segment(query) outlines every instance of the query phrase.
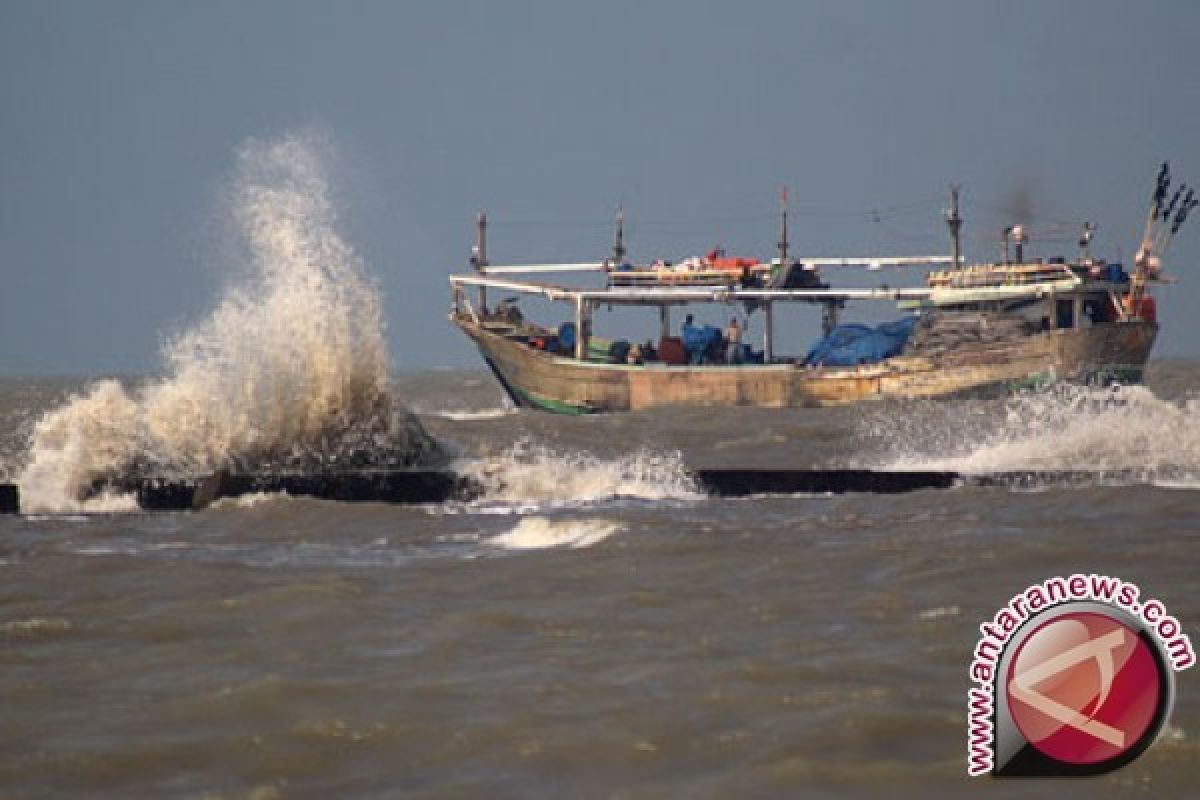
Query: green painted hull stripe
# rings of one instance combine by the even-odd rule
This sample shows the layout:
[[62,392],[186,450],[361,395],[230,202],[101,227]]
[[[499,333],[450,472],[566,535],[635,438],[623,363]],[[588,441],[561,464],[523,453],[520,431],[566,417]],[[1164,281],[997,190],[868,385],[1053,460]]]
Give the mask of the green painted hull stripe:
[[575,405],[562,401],[540,395],[518,387],[513,387],[525,405],[554,413],[570,415],[582,415],[594,413],[593,409],[582,406]]

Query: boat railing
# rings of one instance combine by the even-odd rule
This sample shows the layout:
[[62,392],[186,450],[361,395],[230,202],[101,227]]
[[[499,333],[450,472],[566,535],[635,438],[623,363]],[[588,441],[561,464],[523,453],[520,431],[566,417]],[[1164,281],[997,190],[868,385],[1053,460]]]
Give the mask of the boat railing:
[[721,286],[732,287],[738,284],[742,277],[741,273],[724,270],[707,270],[675,271],[667,269],[657,270],[642,270],[620,270],[609,273],[609,285],[621,287],[636,286],[652,287],[673,286]]
[[690,303],[726,303],[742,301],[779,301],[822,302],[856,300],[879,300],[922,299],[931,296],[932,290],[924,287],[904,288],[794,289],[750,288],[719,286],[638,286],[595,288],[573,288],[555,284],[473,275],[450,275],[449,280],[453,287],[478,287],[542,297],[554,301],[622,305],[668,305]]

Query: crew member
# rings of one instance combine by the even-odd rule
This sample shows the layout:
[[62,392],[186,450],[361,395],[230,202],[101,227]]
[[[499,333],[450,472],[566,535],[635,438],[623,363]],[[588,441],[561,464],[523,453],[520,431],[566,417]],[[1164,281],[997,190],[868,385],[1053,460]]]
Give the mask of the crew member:
[[726,360],[728,364],[740,365],[743,361],[742,357],[743,351],[741,342],[742,336],[742,329],[735,316],[731,320],[725,332],[726,350]]

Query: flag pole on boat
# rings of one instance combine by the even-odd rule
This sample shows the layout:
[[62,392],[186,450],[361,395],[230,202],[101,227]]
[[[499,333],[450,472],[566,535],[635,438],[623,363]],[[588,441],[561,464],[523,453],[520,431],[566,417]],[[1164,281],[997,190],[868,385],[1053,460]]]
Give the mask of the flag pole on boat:
[[1183,201],[1176,211],[1174,221],[1171,223],[1169,231],[1164,234],[1163,240],[1160,250],[1160,255],[1166,251],[1186,219],[1191,210],[1195,208],[1200,202],[1195,197],[1195,190],[1189,187]]
[[1144,229],[1143,242],[1143,250],[1147,248],[1152,242],[1155,225],[1170,187],[1171,180],[1170,176],[1169,163],[1164,161],[1161,166],[1157,177],[1155,190],[1152,196],[1151,206]]
[[1195,196],[1195,189],[1181,183],[1167,202],[1171,182],[1169,164],[1164,161],[1159,170],[1141,244],[1135,256],[1135,266],[1128,298],[1128,315],[1139,316],[1148,280],[1158,279],[1162,264],[1162,257],[1194,207],[1200,203]]

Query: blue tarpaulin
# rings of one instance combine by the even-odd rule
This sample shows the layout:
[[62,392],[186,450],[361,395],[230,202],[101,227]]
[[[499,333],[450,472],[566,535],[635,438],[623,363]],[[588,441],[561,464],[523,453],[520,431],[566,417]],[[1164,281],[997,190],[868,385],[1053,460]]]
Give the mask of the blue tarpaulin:
[[722,331],[718,328],[710,325],[700,326],[685,324],[682,329],[682,339],[685,349],[693,362],[697,361],[717,343],[721,341],[723,336]]
[[861,324],[847,324],[836,326],[829,335],[817,341],[806,356],[805,364],[817,366],[850,366],[875,363],[899,354],[902,350],[917,321],[914,315],[890,322],[875,327]]
[[574,351],[575,341],[575,324],[572,322],[564,322],[559,326],[558,333],[558,340],[561,347],[564,351],[569,352]]

